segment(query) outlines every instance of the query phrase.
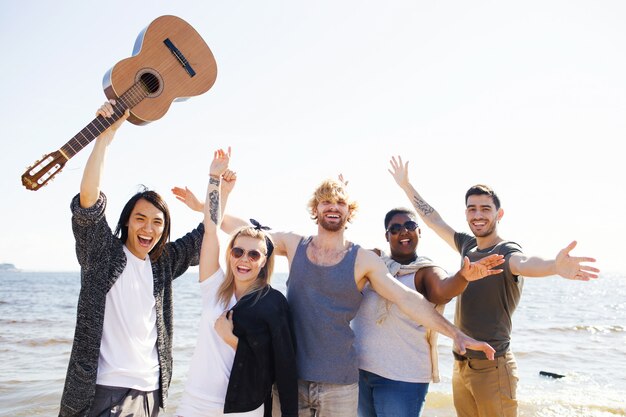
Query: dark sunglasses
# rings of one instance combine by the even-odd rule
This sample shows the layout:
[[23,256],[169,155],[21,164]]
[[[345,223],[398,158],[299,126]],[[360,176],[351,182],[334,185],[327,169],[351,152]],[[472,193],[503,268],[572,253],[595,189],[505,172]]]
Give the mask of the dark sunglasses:
[[241,248],[237,247],[233,247],[231,250],[231,256],[236,259],[238,259],[247,254],[248,261],[249,260],[253,262],[257,262],[261,257],[262,253],[257,250],[251,250],[247,251]]
[[395,235],[399,233],[403,228],[407,230],[408,231],[415,231],[419,225],[414,221],[409,220],[403,224],[395,223],[389,226],[387,230],[387,232],[393,235]]

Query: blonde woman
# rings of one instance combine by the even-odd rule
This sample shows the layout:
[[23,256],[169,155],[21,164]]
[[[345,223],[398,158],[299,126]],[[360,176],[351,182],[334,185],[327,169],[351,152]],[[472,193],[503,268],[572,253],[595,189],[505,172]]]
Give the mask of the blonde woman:
[[[231,188],[237,176],[228,169],[230,150],[216,150],[210,169],[210,177],[204,206],[205,228],[200,257],[199,278],[203,304],[203,310],[197,344],[190,366],[188,377],[177,415],[183,417],[216,417],[221,416],[258,417],[271,415],[271,391],[275,383],[280,394],[282,416],[297,416],[297,382],[294,346],[289,308],[284,295],[269,285],[274,263],[273,243],[263,226],[256,222],[251,226],[240,228],[232,237],[226,249],[224,272],[219,262],[219,245],[217,229],[221,221],[220,189],[223,182]],[[202,206],[189,191],[176,188],[174,192],[180,200],[196,210]]]

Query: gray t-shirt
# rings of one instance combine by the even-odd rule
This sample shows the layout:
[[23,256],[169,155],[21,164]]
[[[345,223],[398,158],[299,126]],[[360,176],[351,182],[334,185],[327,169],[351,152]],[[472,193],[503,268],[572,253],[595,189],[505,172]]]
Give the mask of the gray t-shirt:
[[[496,357],[503,356],[509,349],[512,326],[512,316],[520,300],[523,284],[523,277],[512,274],[509,264],[510,254],[521,251],[521,247],[516,243],[508,241],[501,242],[492,247],[478,251],[475,237],[462,233],[455,233],[455,244],[462,257],[467,256],[473,263],[489,255],[500,254],[505,257],[505,263],[498,268],[504,270],[502,273],[483,278],[469,283],[465,291],[458,296],[455,314],[455,325],[472,338],[489,343],[496,351]],[[468,349],[466,356],[472,358],[487,358],[483,352]]]
[[358,365],[354,345],[354,335],[349,322],[354,318],[362,300],[362,295],[357,288],[354,277],[354,268],[359,246],[352,243],[341,261],[331,266],[321,266],[313,263],[308,259],[306,251],[312,238],[301,239],[293,259],[287,283],[287,297],[292,313],[296,343],[298,378],[309,381],[342,384],[350,384],[358,382]]

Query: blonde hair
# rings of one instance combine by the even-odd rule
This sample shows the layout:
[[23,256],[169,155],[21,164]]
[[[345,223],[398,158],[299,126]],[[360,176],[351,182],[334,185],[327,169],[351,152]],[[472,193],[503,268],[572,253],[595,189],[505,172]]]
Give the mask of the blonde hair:
[[240,236],[253,238],[263,242],[263,247],[262,251],[266,258],[265,264],[262,268],[254,281],[247,290],[244,296],[251,293],[258,291],[257,300],[262,294],[261,289],[265,288],[270,282],[274,266],[274,255],[273,251],[267,257],[268,249],[267,244],[268,240],[273,243],[268,233],[251,226],[246,226],[239,229],[233,236],[228,244],[225,256],[226,266],[225,278],[218,290],[218,294],[217,301],[225,307],[227,306],[234,293],[235,288],[234,279],[234,275],[230,265],[230,254],[236,240]]
[[318,204],[323,201],[340,202],[345,202],[348,207],[348,216],[347,221],[351,222],[355,215],[358,208],[358,203],[350,199],[343,183],[339,181],[331,179],[326,179],[317,187],[308,203],[307,208],[309,212],[311,219],[315,220],[319,219],[316,212]]

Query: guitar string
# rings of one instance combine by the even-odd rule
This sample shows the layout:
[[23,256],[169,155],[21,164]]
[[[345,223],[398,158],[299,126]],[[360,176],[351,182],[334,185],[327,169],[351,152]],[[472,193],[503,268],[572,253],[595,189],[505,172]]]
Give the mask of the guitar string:
[[[140,79],[118,98],[115,106],[113,106],[114,114],[114,120],[110,120],[101,116],[97,116],[91,123],[84,128],[61,148],[63,155],[68,159],[72,157],[119,119],[126,110],[132,108],[149,95],[151,91],[157,91],[159,84],[159,80],[155,77],[151,78],[146,82]],[[56,171],[50,176],[50,169],[43,170],[43,166],[33,179],[41,186],[46,184],[54,175]],[[91,126],[95,129],[96,133],[91,130]],[[80,145],[76,150],[75,145]],[[96,121],[100,126],[96,126]],[[59,164],[54,164],[55,167]]]
[[[154,82],[148,84],[141,80],[136,83],[123,94],[116,102],[121,103],[124,105],[115,104],[114,109],[115,120],[109,120],[108,118],[98,117],[82,130],[63,147],[66,152],[71,154],[70,157],[74,155],[92,141],[96,137],[113,124],[124,112],[128,108],[132,108],[142,100],[149,95],[149,92],[154,90],[158,85],[158,79],[153,79]],[[72,142],[76,142],[80,145],[79,149],[75,149]],[[89,127],[94,127],[97,133],[93,132]],[[85,131],[89,132],[91,139],[87,136]],[[96,125],[96,121],[100,125],[101,129]],[[142,83],[144,86],[142,89]]]

